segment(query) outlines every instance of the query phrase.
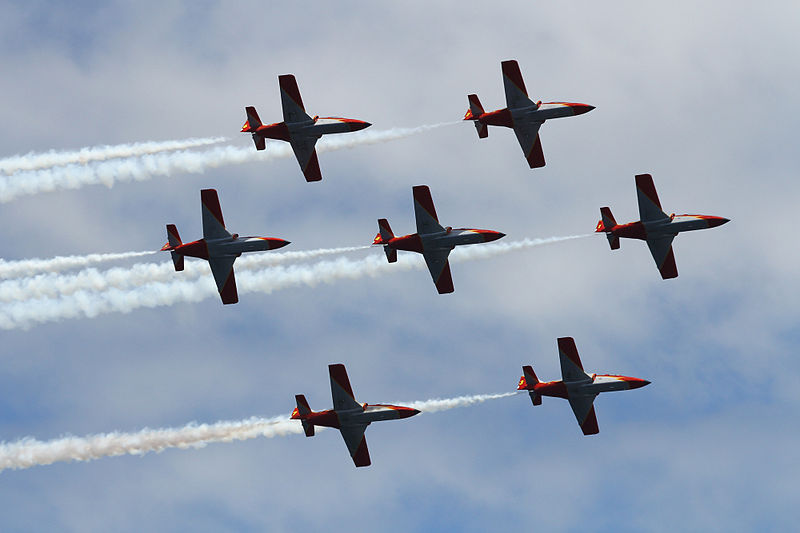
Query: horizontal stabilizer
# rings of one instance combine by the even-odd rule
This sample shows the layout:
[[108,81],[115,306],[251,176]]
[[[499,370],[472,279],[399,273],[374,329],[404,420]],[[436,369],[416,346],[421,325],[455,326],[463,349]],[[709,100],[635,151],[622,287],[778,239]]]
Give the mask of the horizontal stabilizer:
[[171,257],[174,265],[175,271],[184,271],[184,256],[174,251],[171,252]]
[[265,138],[259,135],[253,133],[252,138],[253,140],[257,150],[262,151],[260,150],[265,150],[266,146]]

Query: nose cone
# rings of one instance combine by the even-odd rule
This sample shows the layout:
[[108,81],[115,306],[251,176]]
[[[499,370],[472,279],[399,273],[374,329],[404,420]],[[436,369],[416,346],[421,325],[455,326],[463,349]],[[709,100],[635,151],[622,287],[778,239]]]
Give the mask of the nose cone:
[[578,115],[583,114],[595,109],[595,107],[590,105],[582,104],[572,104],[570,107],[572,108],[574,115]]
[[281,248],[291,243],[290,242],[290,241],[274,238],[276,239],[270,239],[270,250],[275,249]]
[[497,240],[503,237],[505,237],[505,234],[500,232],[492,231],[490,231],[485,234],[485,242],[489,242]]
[[364,121],[355,120],[351,125],[351,131],[359,131],[371,126],[371,123]]
[[398,409],[399,413],[399,418],[408,418],[416,415],[420,413],[422,411],[415,409],[411,408],[407,408],[403,407],[405,408]]
[[636,378],[629,378],[629,379],[625,381],[628,381],[629,387],[631,389],[635,389],[643,387],[650,384],[651,382],[650,381]]
[[708,220],[709,227],[711,228],[719,226],[724,224],[730,221],[729,219],[721,217],[710,217]]

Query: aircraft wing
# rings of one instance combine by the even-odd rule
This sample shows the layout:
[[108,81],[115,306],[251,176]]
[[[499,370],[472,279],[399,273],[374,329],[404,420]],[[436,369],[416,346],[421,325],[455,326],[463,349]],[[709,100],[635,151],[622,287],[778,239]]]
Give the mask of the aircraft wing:
[[423,255],[433,280],[439,294],[452,293],[454,290],[448,258],[451,249],[438,249],[436,250],[424,251]]
[[439,223],[432,199],[429,187],[425,185],[413,186],[413,193],[415,214],[417,231],[420,235],[441,232],[445,232],[444,228]]
[[230,237],[230,233],[226,230],[216,189],[201,189],[202,217],[203,235],[205,239],[213,239],[217,238]]
[[578,422],[582,430],[584,435],[590,435],[599,433],[598,425],[593,405],[596,394],[586,396],[582,395],[578,396],[570,396],[568,400]]
[[284,122],[289,123],[295,123],[309,121],[313,119],[306,113],[304,107],[294,75],[279,75],[279,82],[283,112]]
[[508,109],[527,107],[536,105],[529,98],[518,64],[516,60],[510,60],[501,62],[506,100]]
[[362,467],[369,466],[371,462],[367,445],[364,433],[368,425],[358,425],[356,426],[344,426],[340,428],[340,432],[356,467]]
[[573,338],[571,337],[564,337],[557,340],[558,344],[560,363],[563,381],[568,382],[580,381],[584,380],[588,377],[584,370]]
[[635,175],[638,203],[641,222],[647,222],[656,221],[669,218],[667,214],[663,212],[651,175],[649,174]]
[[344,364],[333,364],[329,366],[329,371],[333,404],[334,410],[338,410],[361,409],[362,407],[355,399]]
[[233,265],[237,256],[227,255],[225,256],[218,256],[209,258],[208,261],[222,300],[223,304],[233,304],[238,302],[238,298]]
[[322,178],[317,156],[315,149],[317,138],[313,137],[304,137],[306,138],[291,139],[290,143],[307,182],[320,181]]
[[647,238],[647,244],[663,279],[668,279],[677,277],[678,273],[673,251],[671,244],[675,236],[673,235],[667,235],[654,238]]
[[530,168],[539,168],[545,166],[545,161],[540,139],[538,132],[542,122],[527,122],[515,123],[513,128]]

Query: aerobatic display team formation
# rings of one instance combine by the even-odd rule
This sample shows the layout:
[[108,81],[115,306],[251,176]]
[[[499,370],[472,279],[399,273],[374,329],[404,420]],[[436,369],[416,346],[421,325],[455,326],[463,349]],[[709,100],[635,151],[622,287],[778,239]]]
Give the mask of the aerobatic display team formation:
[[[156,252],[135,252],[0,262],[0,329],[27,328],[43,322],[216,297],[205,282],[208,272],[201,262],[185,261],[186,256],[207,261],[223,305],[237,304],[240,290],[266,292],[308,283],[308,279],[343,279],[401,268],[419,268],[423,263],[410,254],[399,261],[398,251],[420,253],[439,295],[455,291],[450,259],[482,258],[536,245],[583,237],[587,235],[505,242],[453,251],[463,245],[490,243],[506,236],[498,230],[444,227],[439,221],[429,186],[416,184],[411,190],[417,232],[397,237],[386,218],[377,219],[378,232],[371,245],[382,247],[387,261],[373,255],[361,260],[324,261],[293,271],[279,265],[364,249],[370,246],[272,253],[241,258],[239,288],[233,266],[243,253],[275,250],[291,243],[279,237],[242,236],[227,229],[216,189],[200,190],[202,238],[184,243],[176,225],[166,224],[167,243],[160,250],[170,252],[172,264],[142,264],[100,272],[90,266],[102,262],[148,255]],[[516,391],[414,402],[407,406],[357,402],[344,364],[328,365],[333,408],[314,412],[303,394],[295,395],[296,406],[290,417],[259,418],[128,433],[114,433],[40,441],[30,438],[0,444],[0,470],[126,454],[138,454],[173,447],[202,446],[206,443],[303,433],[314,437],[316,427],[338,428],[356,468],[372,464],[364,433],[372,422],[405,418],[527,392],[534,406],[541,405],[543,396],[567,399],[584,436],[600,432],[593,401],[602,392],[636,389],[651,383],[643,378],[585,372],[573,337],[557,338],[562,380],[541,382],[530,365],[523,365]],[[323,180],[317,151],[395,139],[445,124],[351,136],[349,140],[318,141],[325,135],[355,132],[371,127],[369,122],[347,118],[310,116],[306,111],[294,75],[278,75],[284,121],[265,125],[252,105],[245,108],[246,121],[240,131],[251,134],[256,149],[213,148],[204,153],[186,151],[222,141],[215,138],[87,149],[77,152],[20,156],[0,160],[0,202],[19,195],[124,180],[137,180],[252,160],[252,151],[276,158],[294,155],[307,182]],[[640,221],[618,224],[609,207],[601,207],[595,234],[605,234],[612,250],[620,249],[620,238],[645,240],[662,280],[679,277],[672,242],[679,232],[717,227],[729,221],[719,216],[668,214],[663,210],[651,174],[638,174],[634,178]],[[530,169],[546,166],[539,130],[546,120],[586,114],[595,107],[580,103],[531,101],[516,60],[501,62],[506,108],[486,112],[476,94],[468,94],[469,107],[463,120],[473,122],[480,139],[488,137],[490,125],[513,129]],[[111,164],[116,158],[153,158],[146,164],[128,164],[124,170]],[[63,275],[60,270],[87,267],[75,275]],[[180,291],[162,289],[178,282],[185,284]],[[287,141],[292,152],[284,145],[266,140]],[[70,299],[80,293],[80,302]]]

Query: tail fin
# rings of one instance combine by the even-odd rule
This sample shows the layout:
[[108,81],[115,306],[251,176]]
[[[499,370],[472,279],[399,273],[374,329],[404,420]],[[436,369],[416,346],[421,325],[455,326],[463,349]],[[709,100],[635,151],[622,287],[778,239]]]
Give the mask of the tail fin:
[[527,390],[531,398],[533,405],[537,406],[542,404],[541,395],[533,389],[539,382],[538,378],[530,365],[525,365],[523,368],[523,375],[520,379],[518,390]]
[[266,146],[264,137],[256,133],[257,129],[263,125],[254,107],[252,106],[248,106],[244,109],[246,110],[247,120],[242,127],[241,132],[252,132],[252,138],[257,150],[264,150]]
[[378,219],[379,232],[374,239],[373,244],[384,244],[384,251],[387,257],[388,262],[392,263],[397,261],[397,250],[386,245],[394,236],[387,219]]
[[[292,418],[310,414],[312,412],[304,395],[295,395],[297,406],[292,415]],[[313,424],[307,420],[301,418],[301,422],[306,436],[309,437],[314,436],[315,432]]]
[[596,232],[606,232],[610,247],[612,250],[619,249],[620,245],[618,236],[614,235],[611,231],[617,224],[613,215],[609,207],[603,207],[600,209],[601,213],[601,219],[598,223],[596,230]]
[[262,123],[257,113],[255,108],[252,106],[248,106],[244,109],[246,110],[247,120],[244,124],[242,128],[241,132],[252,132],[259,128],[262,124]]
[[470,107],[463,120],[473,120],[478,134],[479,138],[486,138],[488,135],[488,126],[477,119],[484,113],[484,109],[477,95],[471,93],[468,97]]
[[169,224],[166,226],[168,242],[161,250],[170,250],[173,263],[176,271],[184,271],[184,256],[174,251],[174,248],[176,248],[182,244],[182,242],[175,224]]

